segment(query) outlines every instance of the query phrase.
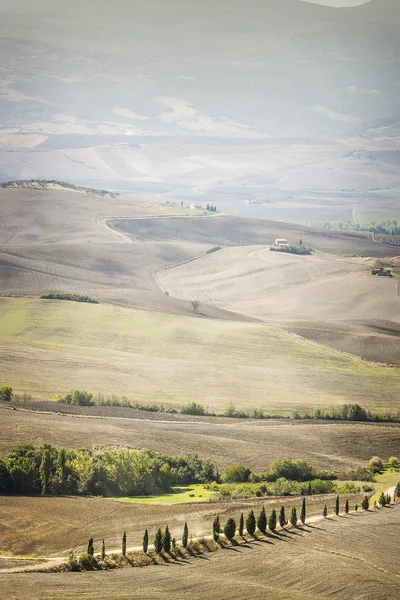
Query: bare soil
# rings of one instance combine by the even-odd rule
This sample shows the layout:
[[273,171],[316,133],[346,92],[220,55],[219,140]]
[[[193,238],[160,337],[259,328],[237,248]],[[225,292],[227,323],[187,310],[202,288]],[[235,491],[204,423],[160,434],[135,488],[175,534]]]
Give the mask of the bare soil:
[[[189,417],[172,420],[168,418],[156,420],[148,413],[142,413],[141,418],[108,418],[49,414],[1,409],[2,426],[0,432],[0,452],[5,453],[17,444],[34,442],[38,446],[47,442],[59,447],[87,447],[92,449],[110,447],[127,447],[147,449],[174,455],[184,455],[197,452],[202,458],[212,458],[220,469],[236,462],[241,462],[256,471],[265,471],[273,460],[283,457],[304,459],[321,468],[344,470],[350,467],[364,466],[374,454],[385,458],[400,454],[400,425],[302,421],[254,421],[230,419],[213,420]],[[81,411],[91,414],[87,408]]]
[[31,574],[0,574],[0,584],[6,597],[21,600],[71,600],[96,597],[100,600],[129,600],[133,597],[143,599],[154,598],[161,599],[168,598],[201,600],[208,598],[239,600],[250,597],[261,600],[267,597],[273,600],[307,600],[332,597],[338,600],[371,600],[397,598],[400,572],[397,558],[398,538],[400,531],[400,510],[398,506],[371,513],[363,513],[326,521],[271,537],[266,540],[198,557],[188,561],[133,570],[129,568],[110,572],[91,573]]

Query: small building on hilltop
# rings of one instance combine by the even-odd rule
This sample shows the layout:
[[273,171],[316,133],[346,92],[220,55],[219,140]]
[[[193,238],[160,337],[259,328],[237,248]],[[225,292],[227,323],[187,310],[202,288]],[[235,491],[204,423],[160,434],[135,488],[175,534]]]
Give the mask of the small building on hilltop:
[[277,247],[288,247],[289,245],[287,239],[281,238],[276,238],[275,241],[274,245]]

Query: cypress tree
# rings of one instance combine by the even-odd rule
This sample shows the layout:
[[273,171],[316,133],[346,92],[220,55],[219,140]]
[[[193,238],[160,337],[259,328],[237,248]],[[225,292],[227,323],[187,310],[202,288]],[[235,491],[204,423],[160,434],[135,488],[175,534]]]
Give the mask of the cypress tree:
[[323,511],[323,517],[326,518],[328,514],[327,507],[325,504]]
[[350,509],[349,508],[349,503],[348,499],[346,499],[345,508],[345,513],[348,514]]
[[67,475],[66,462],[66,451],[63,447],[58,451],[57,464],[57,475],[59,490],[62,494],[66,492]]
[[398,498],[400,499],[400,480],[396,485],[394,495],[395,501],[397,497]]
[[154,542],[155,551],[159,554],[160,554],[163,548],[163,537],[161,529],[159,528],[156,533],[155,535]]
[[244,527],[244,516],[242,511],[240,518],[239,527],[239,536],[242,537],[243,537]]
[[336,497],[335,506],[335,513],[337,517],[339,514],[339,496]]
[[185,549],[187,547],[188,543],[188,539],[189,535],[187,523],[185,522],[183,534],[182,539],[182,545]]
[[291,513],[291,519],[290,519],[292,526],[296,527],[297,525],[297,520],[298,522],[297,516],[297,512],[295,507],[293,507]]
[[106,556],[105,543],[104,538],[102,541],[101,555],[101,559],[104,560]]
[[87,554],[92,557],[94,556],[94,551],[93,538],[90,538],[88,542],[87,550]]
[[257,519],[257,526],[260,532],[264,534],[266,533],[267,523],[267,519],[265,509],[265,507],[263,506]]
[[367,496],[364,496],[364,498],[361,505],[363,510],[366,511],[369,509],[369,501]]
[[234,537],[236,532],[236,524],[233,518],[229,518],[226,523],[224,527],[224,533],[227,539],[231,541]]
[[167,525],[163,535],[163,548],[166,553],[169,553],[171,548],[171,535],[169,530],[168,525]]
[[256,527],[256,522],[253,510],[250,510],[249,514],[247,515],[246,522],[246,529],[249,535],[254,536],[255,531]]
[[126,545],[127,539],[126,532],[124,532],[122,540],[122,554],[124,558],[126,555]]
[[268,526],[271,532],[275,531],[277,523],[277,518],[276,511],[277,510],[273,509],[268,521]]
[[146,528],[143,538],[143,552],[146,553],[147,553],[148,549],[148,542],[149,540],[148,535],[148,531]]
[[380,495],[378,502],[379,502],[380,506],[385,506],[386,504],[386,495],[382,492]]
[[279,515],[279,524],[281,528],[285,528],[284,527],[286,523],[285,510],[284,506],[281,506],[280,512]]
[[308,495],[311,495],[312,494],[311,481],[310,481],[308,485]]
[[217,515],[214,520],[213,523],[213,538],[215,542],[218,542],[219,538],[220,530],[220,520],[219,515]]
[[358,509],[358,505],[356,502],[355,506],[355,510],[357,513]]
[[176,541],[175,537],[173,538],[172,539],[172,543],[171,541],[172,547],[174,550],[176,547]]
[[306,500],[304,496],[303,498],[301,512],[300,519],[303,525],[305,524],[306,518]]
[[41,463],[39,469],[40,478],[41,486],[41,493],[47,495],[51,493],[51,473],[52,461],[50,451],[47,447],[43,450]]

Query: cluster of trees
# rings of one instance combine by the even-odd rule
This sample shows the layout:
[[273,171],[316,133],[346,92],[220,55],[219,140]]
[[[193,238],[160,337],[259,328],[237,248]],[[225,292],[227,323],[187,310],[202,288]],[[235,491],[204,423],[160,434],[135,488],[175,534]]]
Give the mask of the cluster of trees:
[[400,226],[397,220],[391,220],[389,219],[384,221],[378,222],[374,221],[357,224],[351,222],[347,220],[332,221],[328,220],[321,220],[306,222],[296,222],[297,224],[301,224],[313,228],[329,230],[334,230],[347,231],[351,230],[356,231],[367,231],[372,233],[394,235],[400,235]]
[[89,393],[84,390],[73,389],[71,392],[65,395],[56,394],[54,398],[55,401],[61,403],[73,405],[84,406],[91,406],[95,404],[93,400],[93,394]]
[[96,304],[100,304],[97,300],[89,296],[71,293],[48,293],[39,297],[43,299],[68,300],[71,301],[87,303]]
[[115,192],[111,192],[105,189],[101,189],[101,190],[93,188],[77,185],[67,182],[55,180],[37,179],[32,179],[28,180],[19,180],[4,182],[0,184],[2,188],[15,187],[29,186],[29,184],[35,184],[40,186],[44,188],[50,185],[56,185],[60,187],[73,190],[95,195],[108,196],[115,198],[119,196],[119,193]]
[[290,245],[288,246],[270,246],[270,251],[289,253],[299,255],[310,255],[312,252],[312,248],[304,245],[296,246],[298,245]]
[[10,451],[0,462],[0,493],[9,494],[47,494],[61,495],[65,494],[84,495],[124,496],[149,495],[168,491],[174,485],[208,482],[217,479],[218,473],[211,460],[201,460],[196,454],[182,458],[159,454],[150,451],[128,450],[112,450],[96,454],[86,449],[69,450],[56,448],[46,444],[37,450],[31,445],[21,445]]
[[206,210],[210,212],[217,212],[217,207],[215,206],[213,206],[209,204],[206,205]]
[[326,480],[332,480],[337,478],[337,474],[331,471],[319,470],[308,464],[305,460],[297,459],[286,459],[282,458],[274,461],[270,466],[268,471],[259,474],[253,473],[242,464],[236,463],[227,468],[221,475],[221,481],[225,483],[242,483],[250,481],[254,483],[265,482],[276,482],[281,479],[300,482],[310,482],[317,479]]
[[13,394],[13,392],[12,387],[8,386],[1,386],[0,389],[0,401],[11,401]]

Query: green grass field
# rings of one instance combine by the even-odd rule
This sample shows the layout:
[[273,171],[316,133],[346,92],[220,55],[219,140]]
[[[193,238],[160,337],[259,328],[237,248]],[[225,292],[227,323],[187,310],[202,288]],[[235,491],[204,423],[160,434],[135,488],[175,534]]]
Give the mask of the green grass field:
[[163,495],[140,497],[134,497],[114,498],[115,501],[122,502],[145,504],[170,504],[183,503],[204,502],[209,500],[212,495],[212,491],[208,490],[201,484],[192,484],[194,485],[176,487],[172,488],[172,493],[163,494]]
[[19,298],[0,298],[0,381],[13,387],[16,393],[30,393],[38,399],[52,399],[55,393],[65,393],[74,387],[83,388],[94,393],[125,395],[131,400],[143,402],[158,402],[177,407],[192,401],[200,402],[210,410],[222,411],[232,402],[239,408],[263,408],[269,412],[284,412],[355,401],[368,408],[380,410],[399,410],[400,369],[370,364],[354,357],[333,351],[263,324],[213,320],[200,317],[186,317],[105,305],[94,305],[66,301]]

